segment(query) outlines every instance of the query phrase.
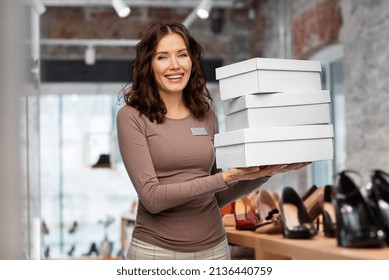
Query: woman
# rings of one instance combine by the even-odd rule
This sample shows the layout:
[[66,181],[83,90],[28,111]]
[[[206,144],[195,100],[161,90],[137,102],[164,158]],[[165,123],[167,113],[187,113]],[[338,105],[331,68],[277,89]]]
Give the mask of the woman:
[[226,236],[219,210],[232,201],[251,192],[265,183],[272,174],[300,167],[299,165],[239,168],[232,168],[222,172],[216,169],[213,142],[214,135],[217,131],[217,118],[209,103],[211,97],[206,87],[204,74],[200,63],[203,53],[201,46],[193,39],[186,28],[178,23],[158,23],[152,25],[137,46],[135,62],[132,69],[132,87],[123,94],[126,105],[119,110],[117,117],[118,141],[124,164],[139,197],[136,224],[127,256],[128,259],[229,259],[229,254]]

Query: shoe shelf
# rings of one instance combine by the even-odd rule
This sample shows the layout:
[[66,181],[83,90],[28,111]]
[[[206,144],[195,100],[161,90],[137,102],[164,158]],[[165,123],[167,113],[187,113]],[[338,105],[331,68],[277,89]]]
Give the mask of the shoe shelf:
[[338,246],[336,238],[328,238],[321,232],[311,239],[288,239],[283,237],[282,234],[261,234],[251,231],[241,230],[237,230],[233,227],[226,227],[227,238],[230,245],[235,245],[254,249],[255,253],[255,259],[270,260],[302,259],[311,260],[339,260],[343,259],[354,260],[389,260],[389,247],[379,248],[346,248]]

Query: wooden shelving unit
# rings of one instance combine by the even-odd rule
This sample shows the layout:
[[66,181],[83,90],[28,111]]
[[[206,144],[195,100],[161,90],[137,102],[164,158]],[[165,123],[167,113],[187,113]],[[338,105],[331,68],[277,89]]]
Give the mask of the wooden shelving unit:
[[320,233],[312,239],[289,239],[285,238],[280,234],[261,234],[250,231],[241,231],[232,227],[226,229],[227,233],[227,237],[229,244],[252,248],[255,252],[255,259],[270,260],[300,259],[313,260],[339,260],[343,259],[352,260],[389,260],[389,247],[379,248],[345,248],[337,246],[336,238],[329,238]]

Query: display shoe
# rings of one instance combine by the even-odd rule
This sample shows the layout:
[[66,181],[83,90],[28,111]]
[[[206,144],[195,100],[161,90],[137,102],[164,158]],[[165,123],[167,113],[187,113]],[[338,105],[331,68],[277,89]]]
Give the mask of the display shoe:
[[91,246],[88,252],[83,255],[86,256],[90,256],[94,255],[98,256],[99,254],[99,252],[97,248],[96,243],[93,242],[91,245]]
[[44,222],[46,221],[42,221],[41,227],[41,231],[44,235],[48,235],[49,233],[49,229],[46,223]]
[[91,168],[111,168],[110,154],[100,154],[100,155],[97,162],[91,166],[93,167]]
[[322,209],[323,221],[323,227],[325,236],[330,237],[336,237],[336,218],[335,207],[333,201],[335,198],[335,187],[331,185],[326,185],[324,188],[323,205]]
[[230,213],[223,215],[222,218],[223,225],[226,227],[235,227],[235,221],[234,214]]
[[303,202],[300,197],[293,188],[289,187],[285,187],[282,192],[279,208],[281,214],[281,218],[283,229],[283,236],[286,238],[302,238],[307,239],[312,237],[316,235],[317,231],[313,224],[311,218],[306,209]]
[[312,185],[310,188],[301,195],[301,199],[304,201],[305,200],[315,192],[318,188],[316,185]]
[[47,260],[50,256],[50,247],[48,246],[46,246],[44,250],[44,256]]
[[248,197],[246,196],[245,196],[239,199],[238,199],[232,203],[232,207],[234,215],[235,221],[235,228],[239,230],[254,230],[258,227],[259,223],[259,220],[255,213],[254,209]]
[[279,210],[277,205],[278,201],[275,201],[275,196],[270,192],[265,189],[261,189],[257,196],[256,204],[259,216],[259,225],[255,231],[258,233],[282,233],[282,225],[280,219]]
[[76,231],[78,227],[78,222],[76,221],[74,221],[71,227],[68,232],[70,234],[74,234]]
[[280,200],[280,197],[278,193],[273,191],[269,193],[271,194],[271,195],[276,204],[277,206]]
[[256,215],[259,217],[257,210],[257,197],[259,193],[259,190],[256,190],[252,192],[247,195],[247,197],[250,201],[250,203],[254,209]]
[[370,247],[381,247],[385,246],[385,234],[382,227],[374,213],[374,209],[368,203],[357,186],[351,178],[350,175],[358,172],[347,170],[338,173],[336,189],[336,199],[334,200],[336,212],[337,230],[337,238],[338,246],[343,247],[361,247],[365,248]]
[[322,213],[322,206],[324,190],[324,187],[318,187],[314,184],[306,193],[302,195],[302,200],[307,211],[310,216],[312,221],[315,221]]
[[72,245],[68,252],[67,253],[68,256],[73,256],[75,249],[75,245]]
[[223,216],[227,214],[231,214],[233,213],[232,208],[231,202],[230,204],[229,204],[225,206],[221,209],[220,210],[220,214]]
[[389,174],[381,170],[376,169],[378,170],[374,170],[371,176],[371,181],[368,187],[369,191],[369,198],[374,202],[378,216],[385,232],[386,236],[386,242],[389,246],[389,181],[388,183],[389,178]]

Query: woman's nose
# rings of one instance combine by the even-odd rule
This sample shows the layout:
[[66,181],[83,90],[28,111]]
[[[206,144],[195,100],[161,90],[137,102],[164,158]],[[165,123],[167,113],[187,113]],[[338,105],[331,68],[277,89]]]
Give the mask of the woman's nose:
[[172,69],[176,69],[180,67],[177,59],[176,58],[172,58],[171,60],[170,67]]

